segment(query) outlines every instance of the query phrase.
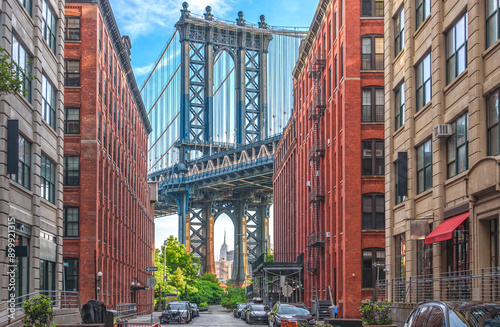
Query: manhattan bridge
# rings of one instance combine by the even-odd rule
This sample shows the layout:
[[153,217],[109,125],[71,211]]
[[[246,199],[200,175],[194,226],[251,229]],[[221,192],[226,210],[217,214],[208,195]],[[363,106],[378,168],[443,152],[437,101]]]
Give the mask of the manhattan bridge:
[[293,105],[293,89],[292,72],[298,58],[301,41],[307,36],[307,29],[269,26],[261,14],[259,24],[246,23],[243,12],[238,12],[238,17],[234,22],[214,18],[210,6],[201,17],[188,10],[188,3],[184,2],[176,28],[140,91],[153,127],[148,146],[148,178],[158,182],[159,201],[155,208],[155,217],[177,214],[179,218],[179,241],[200,260],[204,271],[215,273],[214,248],[214,222],[220,216],[225,214],[233,221],[235,233],[234,256],[232,279],[239,284],[249,277],[249,264],[268,251],[270,206],[272,202],[273,155],[291,113]]

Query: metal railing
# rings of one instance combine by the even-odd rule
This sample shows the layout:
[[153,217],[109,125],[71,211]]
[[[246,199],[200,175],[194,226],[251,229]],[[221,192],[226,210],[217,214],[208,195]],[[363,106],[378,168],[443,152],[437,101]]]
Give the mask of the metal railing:
[[64,291],[39,291],[16,297],[9,300],[0,302],[0,325],[4,325],[25,315],[22,307],[23,303],[32,298],[42,294],[48,297],[52,302],[52,308],[57,309],[80,309],[80,301],[78,292]]
[[116,305],[117,316],[121,318],[130,316],[137,315],[137,307],[136,303],[120,303]]
[[325,233],[323,232],[313,232],[307,237],[308,241],[308,245],[309,247],[320,246],[324,246],[325,240]]
[[437,275],[423,275],[397,279],[378,280],[374,292],[374,296],[378,299],[387,299],[394,303],[417,303],[431,300],[454,301],[500,301],[500,267],[493,267],[473,270],[459,271],[442,273]]
[[309,194],[309,202],[321,201],[322,200],[325,198],[325,189],[324,185],[317,185],[313,187],[312,187]]

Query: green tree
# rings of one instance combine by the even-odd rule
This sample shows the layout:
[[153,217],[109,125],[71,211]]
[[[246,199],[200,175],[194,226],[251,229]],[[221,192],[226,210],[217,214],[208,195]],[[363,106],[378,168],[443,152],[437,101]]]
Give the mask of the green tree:
[[4,49],[0,47],[0,95],[10,93],[26,93],[23,91],[24,79],[23,75],[26,75],[29,80],[35,79],[32,74],[25,71],[14,62],[11,57]]
[[52,321],[54,316],[54,312],[52,308],[52,302],[47,296],[43,295],[39,295],[30,299],[23,303],[23,310],[25,313],[25,317],[23,317],[24,327],[48,327],[52,326]]
[[224,292],[220,285],[219,281],[217,279],[214,274],[209,273],[205,273],[193,286],[197,289],[197,293],[188,293],[188,297],[189,301],[201,305],[202,302],[206,302],[209,304],[216,304],[220,303],[222,297]]
[[[167,240],[167,245],[165,250],[167,273],[169,275],[175,272],[179,268],[180,268],[187,282],[190,283],[194,282],[198,275],[201,267],[199,263],[200,262],[199,258],[194,257],[193,253],[187,253],[184,245],[179,243],[176,237],[170,236]],[[164,251],[163,247],[159,254],[160,258],[160,262],[163,264]]]
[[246,303],[247,301],[245,293],[245,289],[241,287],[236,287],[232,285],[228,285],[225,292],[222,296],[221,301],[221,305],[226,308],[231,310],[235,308],[236,307],[236,303]]

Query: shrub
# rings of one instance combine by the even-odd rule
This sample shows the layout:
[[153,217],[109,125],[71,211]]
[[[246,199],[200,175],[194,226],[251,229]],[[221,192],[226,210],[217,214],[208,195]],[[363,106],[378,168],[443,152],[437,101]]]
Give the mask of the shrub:
[[393,318],[390,314],[391,306],[389,301],[385,300],[383,301],[380,300],[376,301],[370,301],[362,305],[359,309],[362,319],[364,325],[391,325],[393,322]]
[[52,325],[53,315],[54,317],[54,312],[52,308],[52,302],[47,296],[43,295],[39,295],[32,298],[23,303],[23,310],[25,313],[25,317],[23,317],[24,327],[53,327],[57,325]]
[[200,307],[206,307],[207,306],[207,302],[201,302],[200,305]]

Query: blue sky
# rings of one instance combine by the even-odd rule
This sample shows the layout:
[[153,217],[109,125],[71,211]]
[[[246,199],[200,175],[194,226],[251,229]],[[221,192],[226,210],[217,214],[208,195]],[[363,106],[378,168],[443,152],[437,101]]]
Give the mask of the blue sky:
[[[174,26],[180,16],[183,0],[110,0],[114,14],[122,35],[130,35],[132,43],[132,65],[139,87],[141,87],[144,80],[152,68],[174,31]],[[205,11],[205,7],[210,5],[215,17],[233,21],[237,18],[237,14],[240,10],[244,12],[244,17],[248,22],[257,23],[261,14],[266,15],[266,21],[269,25],[280,26],[309,27],[318,3],[316,0],[204,0],[193,0],[188,1],[191,12],[202,15]]]
[[[174,31],[174,26],[180,16],[183,0],[110,0],[114,15],[119,27],[121,34],[130,36],[132,43],[132,65],[137,82],[140,88]],[[238,16],[237,14],[240,10],[244,12],[244,17],[248,22],[257,23],[261,14],[265,15],[267,24],[274,26],[309,27],[317,6],[318,0],[189,0],[189,11],[200,15],[205,12],[205,7],[209,5],[212,7],[212,14],[217,18],[234,21]],[[155,247],[159,248],[170,234],[177,236],[177,215],[163,218],[155,219]],[[227,229],[227,241],[229,250],[233,249],[233,240],[234,227],[228,217],[220,217],[216,223],[214,232],[216,257],[223,242],[224,229]],[[272,225],[270,231],[272,235]]]

